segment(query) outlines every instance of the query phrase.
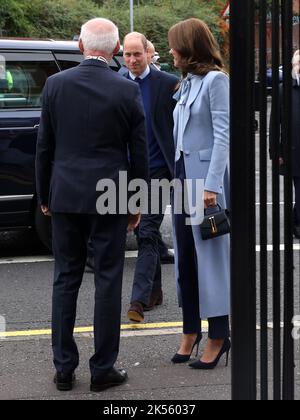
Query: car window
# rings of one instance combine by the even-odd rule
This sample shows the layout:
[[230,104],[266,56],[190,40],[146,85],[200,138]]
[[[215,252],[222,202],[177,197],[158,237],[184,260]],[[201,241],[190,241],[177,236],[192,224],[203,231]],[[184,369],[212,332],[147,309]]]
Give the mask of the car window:
[[114,56],[111,61],[109,63],[110,68],[115,71],[117,72],[119,70],[119,66],[117,61],[116,60]]
[[[76,66],[81,62],[82,62],[84,58],[82,54],[77,53],[54,53],[56,59],[62,71]],[[119,61],[124,57],[115,56],[109,63],[109,65],[114,71],[118,71],[120,67]]]
[[56,59],[58,63],[61,70],[66,70],[68,69],[76,66],[83,61],[83,55],[79,53],[75,54],[71,53],[54,53]]
[[125,64],[124,60],[123,55],[116,55],[115,57],[114,55],[114,59],[118,64],[119,69],[121,66],[125,65]]
[[23,51],[17,52],[8,52],[0,51],[0,109],[37,108],[41,108],[41,94],[47,78],[53,74],[58,72],[59,70],[52,54],[47,52],[36,53]]

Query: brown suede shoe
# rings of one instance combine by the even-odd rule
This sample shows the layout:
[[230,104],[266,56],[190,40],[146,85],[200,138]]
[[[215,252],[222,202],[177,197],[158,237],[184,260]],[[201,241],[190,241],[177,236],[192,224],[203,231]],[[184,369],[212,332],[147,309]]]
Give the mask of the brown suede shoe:
[[135,301],[136,302],[132,302],[128,312],[127,315],[130,321],[136,322],[140,322],[144,320],[143,306],[141,302]]
[[144,311],[149,311],[153,309],[154,309],[154,307],[162,304],[163,300],[163,293],[161,289],[155,289],[157,290],[153,290],[151,294],[149,304],[148,306],[144,306]]

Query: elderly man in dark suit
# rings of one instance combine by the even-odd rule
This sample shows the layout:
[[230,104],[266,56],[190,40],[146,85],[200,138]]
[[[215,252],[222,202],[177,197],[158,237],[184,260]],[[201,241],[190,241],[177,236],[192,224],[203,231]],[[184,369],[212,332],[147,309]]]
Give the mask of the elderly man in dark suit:
[[[126,35],[123,44],[123,52],[125,64],[128,70],[123,76],[138,83],[142,95],[146,118],[146,128],[149,156],[150,180],[173,179],[175,151],[173,137],[173,112],[175,103],[173,96],[179,79],[173,75],[152,69],[148,64],[148,49],[146,37],[140,33],[134,32]],[[161,267],[159,251],[160,228],[164,215],[165,207],[161,206],[159,214],[146,214],[142,215],[138,231],[138,256],[133,284],[131,303],[128,313],[128,318],[135,323],[144,320],[144,311],[150,310],[162,303]],[[151,197],[149,193],[149,209],[151,209]]]
[[[300,137],[299,133],[300,127],[300,60],[299,49],[293,55],[292,63],[293,67],[292,72],[292,103],[292,152],[291,169],[294,183],[295,201],[293,223],[294,221],[293,231],[295,238],[300,239],[300,166],[299,162],[300,150]],[[284,96],[283,84],[280,84],[279,89],[279,112],[281,129],[281,133],[279,149],[279,156],[280,174],[284,175],[286,171],[286,164],[284,154],[284,134],[282,131],[282,120],[284,100]],[[269,135],[270,145],[270,158],[275,159],[275,140],[273,136],[272,116],[274,111],[273,104],[270,119],[270,131]]]
[[[76,302],[84,271],[87,249],[87,239],[90,238],[95,252],[95,289],[94,330],[95,354],[90,358],[91,390],[96,392],[124,382],[127,378],[126,372],[114,368],[119,349],[120,331],[121,290],[127,226],[132,230],[139,224],[140,214],[131,215],[111,212],[101,215],[96,204],[99,197],[95,187],[100,180],[109,179],[115,183],[117,194],[120,171],[128,174],[128,179],[138,178],[148,181],[148,162],[145,132],[145,119],[140,92],[136,84],[125,79],[110,69],[108,63],[119,48],[118,28],[109,20],[97,18],[83,24],[79,45],[86,59],[77,67],[65,71],[49,78],[44,88],[42,113],[37,145],[36,171],[38,200],[45,215],[51,212],[53,231],[53,250],[55,258],[52,317],[52,343],[56,372],[55,379],[57,390],[71,390],[75,377],[74,372],[79,362],[79,354],[73,335],[76,313]],[[130,153],[130,164],[128,158],[128,149]]]
[[300,166],[299,162],[300,150],[300,50],[298,50],[294,53],[292,63],[293,67],[292,74],[293,79],[292,102],[293,115],[292,119],[293,123],[292,132],[293,132],[292,145],[292,159],[295,194],[294,219],[294,236],[298,239],[300,239]]

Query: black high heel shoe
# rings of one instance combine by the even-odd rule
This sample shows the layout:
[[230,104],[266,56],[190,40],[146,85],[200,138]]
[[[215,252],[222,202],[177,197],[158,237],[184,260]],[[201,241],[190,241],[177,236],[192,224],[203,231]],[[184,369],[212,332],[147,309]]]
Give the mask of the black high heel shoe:
[[226,338],[219,353],[215,359],[215,360],[209,363],[202,362],[201,360],[198,360],[189,364],[190,367],[196,369],[209,370],[214,369],[217,365],[221,357],[225,352],[226,354],[226,368],[228,365],[228,360],[229,352],[231,347],[231,343],[229,339],[230,338]]
[[198,356],[199,344],[202,338],[202,333],[198,333],[195,341],[192,348],[191,353],[187,355],[183,355],[176,353],[171,360],[174,364],[183,363],[189,361],[195,346],[196,346],[196,352],[195,356],[197,357]]

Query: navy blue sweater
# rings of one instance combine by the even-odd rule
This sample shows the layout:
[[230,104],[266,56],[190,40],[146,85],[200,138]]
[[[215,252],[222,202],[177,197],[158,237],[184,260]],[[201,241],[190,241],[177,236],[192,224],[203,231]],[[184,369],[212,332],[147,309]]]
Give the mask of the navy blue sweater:
[[149,160],[150,174],[163,167],[167,167],[167,164],[156,139],[153,130],[152,126],[151,109],[151,99],[150,84],[151,72],[148,76],[140,80],[139,83],[141,91],[146,118],[146,128],[148,144],[149,154]]

